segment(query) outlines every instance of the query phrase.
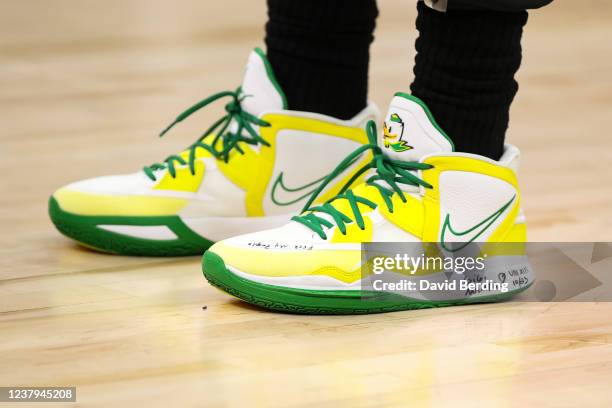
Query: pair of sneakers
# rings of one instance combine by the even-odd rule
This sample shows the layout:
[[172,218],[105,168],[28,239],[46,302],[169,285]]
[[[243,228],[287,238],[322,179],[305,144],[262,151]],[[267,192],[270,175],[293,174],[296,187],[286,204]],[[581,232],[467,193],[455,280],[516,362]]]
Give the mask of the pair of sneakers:
[[380,133],[377,129],[378,110],[371,104],[349,121],[318,114],[288,110],[286,98],[263,51],[256,48],[250,55],[241,88],[213,95],[183,112],[164,132],[214,101],[226,99],[226,113],[186,150],[133,174],[101,177],[70,184],[54,192],[49,203],[50,218],[60,232],[84,245],[110,253],[149,256],[175,256],[203,254],[203,272],[210,283],[246,301],[272,309],[308,313],[364,313],[502,299],[527,288],[531,280],[518,282],[508,292],[484,291],[475,296],[459,295],[445,300],[408,297],[392,293],[366,291],[362,286],[361,244],[370,242],[455,243],[486,242],[526,242],[526,231],[516,173],[520,151],[508,144],[500,161],[454,151],[452,139],[443,132],[422,100],[402,92],[394,95]]

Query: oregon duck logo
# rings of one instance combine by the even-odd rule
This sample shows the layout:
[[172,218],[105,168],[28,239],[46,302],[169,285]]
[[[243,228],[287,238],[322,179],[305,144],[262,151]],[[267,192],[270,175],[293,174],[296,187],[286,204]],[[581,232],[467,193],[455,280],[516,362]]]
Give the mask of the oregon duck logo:
[[407,144],[407,142],[403,140],[404,127],[404,123],[398,114],[394,113],[390,117],[388,124],[386,120],[383,124],[384,147],[389,149],[389,148],[396,152],[401,152],[413,149],[413,147]]

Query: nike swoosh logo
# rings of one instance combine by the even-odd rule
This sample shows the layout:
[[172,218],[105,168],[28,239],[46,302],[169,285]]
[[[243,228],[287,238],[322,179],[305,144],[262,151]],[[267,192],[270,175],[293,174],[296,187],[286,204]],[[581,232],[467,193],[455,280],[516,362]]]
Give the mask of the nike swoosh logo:
[[[281,171],[273,184],[271,191],[271,199],[276,205],[283,206],[291,205],[300,201],[312,195],[322,181],[326,179],[329,175],[325,175],[320,178],[299,187],[291,188],[286,186],[283,179],[284,173]],[[282,192],[283,190],[285,196],[289,195],[289,198],[282,199],[278,197],[277,189],[279,186]],[[347,168],[351,166],[360,160],[362,156],[354,158],[346,164]],[[309,188],[311,188],[303,194],[302,191]]]
[[[456,231],[451,225],[450,218],[450,214],[447,214],[442,228],[440,241],[443,248],[450,252],[455,252],[464,248],[475,240],[485,232],[488,228],[492,226],[495,222],[505,211],[512,203],[515,199],[517,195],[514,195],[511,200],[506,203],[498,210],[477,224],[463,231]],[[447,233],[451,237],[461,238],[462,240],[460,246],[456,248],[448,248],[446,244],[447,242]],[[469,241],[465,239],[469,237]]]
[[[323,181],[327,176],[327,175],[299,187],[292,188],[288,187],[284,184],[283,177],[284,173],[281,171],[273,184],[271,192],[271,199],[276,205],[283,206],[291,205],[300,201],[310,196],[316,189],[319,183]],[[277,188],[279,187],[284,193],[285,199],[278,198]],[[310,189],[304,193],[305,189]]]

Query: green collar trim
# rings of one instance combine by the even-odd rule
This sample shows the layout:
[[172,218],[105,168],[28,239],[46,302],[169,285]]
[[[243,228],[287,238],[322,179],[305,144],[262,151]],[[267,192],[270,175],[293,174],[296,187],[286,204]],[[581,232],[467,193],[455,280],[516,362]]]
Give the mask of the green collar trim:
[[430,121],[437,130],[447,139],[451,146],[452,152],[456,151],[454,143],[450,137],[447,134],[440,126],[435,119],[432,113],[424,101],[417,97],[403,92],[396,92],[394,95],[414,102],[420,105],[424,110]]
[[284,111],[288,109],[288,105],[287,98],[277,79],[275,75],[272,67],[264,51],[260,47],[256,47],[254,50],[261,58],[265,66],[268,77],[275,88],[281,97]]

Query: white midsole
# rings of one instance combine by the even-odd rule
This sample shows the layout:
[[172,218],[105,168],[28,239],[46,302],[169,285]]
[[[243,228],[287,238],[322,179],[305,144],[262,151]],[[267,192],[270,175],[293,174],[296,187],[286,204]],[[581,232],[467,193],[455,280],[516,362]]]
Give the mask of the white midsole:
[[[316,275],[273,277],[249,274],[229,265],[225,265],[229,270],[238,276],[251,281],[269,285],[289,288],[311,290],[330,290],[369,291],[376,290],[375,279],[385,283],[394,282],[414,282],[416,290],[380,290],[423,300],[445,300],[495,295],[527,288],[535,280],[535,274],[526,256],[500,256],[487,260],[484,270],[462,274],[438,272],[423,276],[399,274],[387,271],[382,275],[372,275],[351,283],[346,283],[325,275]],[[483,282],[488,281],[499,285],[506,284],[504,289],[494,288],[473,293],[468,293],[464,290],[459,290],[461,281],[467,280],[474,282]],[[457,290],[420,289],[421,281],[425,281],[432,284],[457,281]]]
[[[264,230],[279,227],[289,222],[294,213],[271,216],[251,217],[219,217],[185,218],[181,217],[181,220],[191,229],[198,234],[207,239],[215,242],[235,236]],[[164,225],[153,226],[120,225],[100,224],[99,228],[133,237],[154,240],[170,240],[178,238],[174,232]]]
[[103,224],[101,224],[96,227],[120,234],[137,238],[156,240],[173,240],[177,238],[175,233],[165,225],[153,226],[142,226]]

